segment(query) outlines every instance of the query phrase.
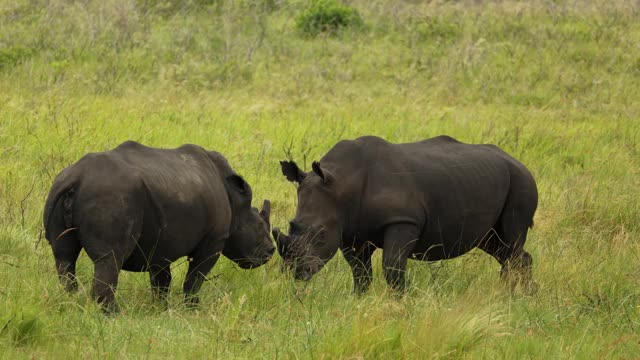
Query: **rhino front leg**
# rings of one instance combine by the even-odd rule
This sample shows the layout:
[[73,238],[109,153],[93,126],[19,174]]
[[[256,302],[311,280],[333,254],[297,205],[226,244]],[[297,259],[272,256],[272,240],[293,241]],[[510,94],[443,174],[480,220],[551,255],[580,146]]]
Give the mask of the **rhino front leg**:
[[383,269],[386,281],[391,288],[399,292],[403,292],[406,286],[405,279],[405,273],[407,261],[414,248],[417,241],[419,232],[416,226],[411,224],[392,224],[385,228],[383,250]]
[[190,261],[186,278],[183,286],[186,304],[189,306],[195,305],[199,303],[199,298],[197,294],[206,278],[206,276],[210,271],[218,260],[220,253],[213,254],[205,258],[193,257]]
[[168,306],[168,298],[170,286],[172,278],[170,268],[170,264],[168,263],[166,264],[154,264],[149,267],[150,282],[154,299],[162,302],[164,306]]
[[91,240],[85,250],[94,263],[93,295],[96,301],[102,306],[102,310],[107,314],[119,312],[119,307],[115,300],[115,293],[117,288],[119,275],[122,265],[133,249],[134,243],[132,242],[124,245],[118,244],[111,246],[110,242],[103,237],[90,237]]
[[206,278],[206,276],[214,266],[221,255],[225,242],[225,240],[215,238],[215,235],[208,235],[200,244],[193,253],[189,255],[189,265],[186,277],[183,286],[184,293],[187,306],[195,305],[199,303],[199,298],[197,294]]
[[364,293],[368,290],[373,278],[371,260],[372,254],[375,249],[372,245],[367,243],[365,245],[357,247],[343,247],[342,250],[344,256],[351,268],[353,273],[354,285],[354,293],[359,295]]

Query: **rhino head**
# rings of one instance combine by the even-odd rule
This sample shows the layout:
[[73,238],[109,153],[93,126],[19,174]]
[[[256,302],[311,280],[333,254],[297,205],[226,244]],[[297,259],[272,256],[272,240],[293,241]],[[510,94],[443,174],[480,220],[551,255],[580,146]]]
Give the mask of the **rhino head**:
[[340,246],[342,231],[341,216],[338,210],[340,208],[335,177],[327,170],[322,168],[318,162],[313,163],[311,172],[306,173],[300,169],[294,161],[280,161],[282,172],[288,180],[298,184],[297,192],[298,204],[295,218],[289,222],[289,235],[285,234],[277,228],[273,229],[272,233],[277,245],[277,250],[284,262],[284,267],[293,271],[296,279],[301,280],[310,280],[335,254]]
[[252,192],[249,184],[239,176],[234,175],[227,178],[227,183],[233,214],[232,228],[223,250],[223,255],[235,262],[242,268],[247,269],[258,267],[268,262],[275,250],[269,235],[270,223],[270,200],[265,200],[261,210],[251,206],[252,198]]

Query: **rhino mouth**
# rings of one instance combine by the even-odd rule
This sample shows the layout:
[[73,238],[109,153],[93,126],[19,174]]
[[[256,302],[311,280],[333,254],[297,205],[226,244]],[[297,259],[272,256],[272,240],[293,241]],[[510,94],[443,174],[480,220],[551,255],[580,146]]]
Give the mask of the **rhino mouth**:
[[235,263],[241,268],[244,269],[251,269],[256,267],[259,266],[257,261],[245,260],[240,260]]
[[310,271],[308,271],[304,270],[306,271],[296,272],[294,279],[295,277],[295,280],[305,281],[309,281],[312,279],[313,275]]
[[302,259],[298,259],[295,264],[295,265],[291,267],[295,270],[294,275],[295,280],[308,281],[324,267],[325,261],[317,257],[308,256],[308,257]]
[[266,259],[247,259],[237,260],[236,263],[240,268],[245,269],[251,269],[259,267],[263,265],[267,262],[268,262],[270,258]]
[[234,259],[234,261],[240,268],[245,269],[251,269],[259,267],[263,265],[269,261],[272,257],[276,249],[272,247],[271,249],[265,250],[263,254],[259,256],[253,257],[248,258]]
[[313,255],[313,250],[315,245],[323,244],[328,232],[323,226],[316,229],[310,230],[309,227],[305,227],[306,231],[302,232],[296,231],[290,231],[289,235],[282,233],[279,228],[273,228],[272,233],[277,245],[277,250],[282,260],[281,272],[292,272],[295,280],[307,281],[311,280],[314,275],[321,270],[328,260],[319,255]]

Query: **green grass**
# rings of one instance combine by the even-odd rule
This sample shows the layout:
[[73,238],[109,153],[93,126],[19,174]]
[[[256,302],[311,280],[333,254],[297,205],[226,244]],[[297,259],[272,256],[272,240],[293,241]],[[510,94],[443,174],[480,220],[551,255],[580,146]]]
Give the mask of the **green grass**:
[[[640,51],[640,13],[637,6],[623,0],[492,2],[348,1],[363,17],[365,28],[310,39],[297,32],[294,18],[308,7],[308,1],[183,1],[118,1],[0,0],[0,352],[3,358],[411,358],[578,358],[631,359],[640,355]],[[534,275],[542,289],[533,297],[508,292],[499,282],[498,263],[479,250],[454,260],[429,264],[410,261],[411,288],[407,296],[399,299],[388,293],[381,275],[379,252],[374,256],[375,280],[371,290],[361,298],[351,296],[351,271],[339,254],[309,284],[298,283],[279,272],[280,259],[252,271],[240,270],[225,258],[218,263],[203,288],[200,308],[188,310],[180,302],[185,263],[176,262],[169,310],[161,310],[152,300],[147,274],[122,273],[117,298],[124,312],[118,317],[104,317],[89,296],[93,265],[83,253],[79,262],[80,292],[68,296],[57,282],[51,251],[42,236],[41,218],[45,197],[55,174],[87,152],[108,150],[128,138],[164,148],[192,142],[224,153],[234,168],[252,184],[258,206],[263,197],[273,200],[273,225],[283,227],[295,211],[295,188],[281,176],[278,163],[289,150],[306,168],[339,140],[367,134],[375,134],[400,143],[447,133],[466,142],[496,143],[528,166],[538,181],[541,202],[526,247],[534,257]]]

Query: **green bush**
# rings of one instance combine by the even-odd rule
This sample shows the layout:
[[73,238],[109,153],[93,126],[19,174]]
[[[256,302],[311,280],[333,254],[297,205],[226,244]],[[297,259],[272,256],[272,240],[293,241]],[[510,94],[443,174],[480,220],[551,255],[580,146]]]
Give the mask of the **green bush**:
[[27,59],[31,56],[33,51],[29,49],[22,47],[8,47],[10,48],[0,49],[0,70],[8,69],[19,64],[23,61]]
[[347,5],[340,4],[335,0],[314,0],[309,8],[299,15],[296,22],[297,28],[304,34],[310,36],[316,36],[322,33],[327,33],[334,34],[343,28],[350,27],[358,28],[363,26],[363,21],[357,10]]

